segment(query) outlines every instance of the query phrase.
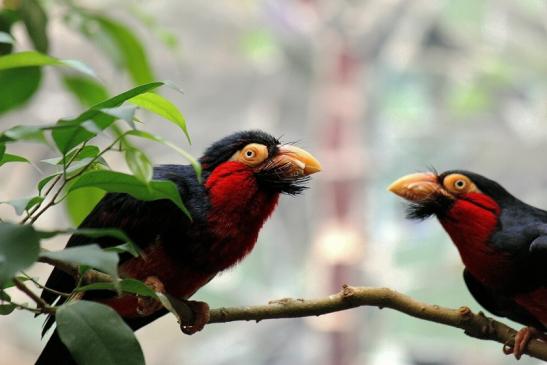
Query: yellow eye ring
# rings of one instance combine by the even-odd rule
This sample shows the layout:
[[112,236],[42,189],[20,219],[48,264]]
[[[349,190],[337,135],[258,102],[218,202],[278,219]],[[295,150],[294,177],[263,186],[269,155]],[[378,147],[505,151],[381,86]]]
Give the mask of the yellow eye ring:
[[234,153],[230,160],[233,161],[238,161],[247,165],[251,167],[255,167],[265,161],[268,157],[268,148],[264,145],[256,143],[252,143],[247,145],[242,149]]

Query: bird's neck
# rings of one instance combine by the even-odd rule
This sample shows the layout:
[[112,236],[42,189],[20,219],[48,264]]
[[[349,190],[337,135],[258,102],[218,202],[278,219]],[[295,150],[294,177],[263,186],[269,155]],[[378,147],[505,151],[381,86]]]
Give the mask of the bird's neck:
[[212,249],[215,253],[215,257],[220,258],[216,269],[222,270],[233,265],[242,259],[251,251],[255,244],[260,230],[265,222],[272,213],[277,204],[280,193],[265,191],[259,188],[252,170],[236,162],[228,162],[217,167],[208,177],[205,184],[209,197],[211,208],[208,214],[209,227],[211,234],[215,237]]
[[453,205],[447,214],[439,219],[443,227],[449,235],[457,248],[465,266],[479,281],[489,285],[499,284],[505,274],[509,262],[504,254],[494,249],[490,243],[490,239],[497,228],[500,209],[496,202],[484,194],[469,194],[463,199],[458,199]]

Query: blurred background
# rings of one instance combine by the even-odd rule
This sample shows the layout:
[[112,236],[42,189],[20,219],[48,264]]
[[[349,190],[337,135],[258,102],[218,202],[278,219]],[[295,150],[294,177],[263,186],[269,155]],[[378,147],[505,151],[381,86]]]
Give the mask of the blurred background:
[[[263,229],[256,249],[241,265],[221,275],[194,296],[214,307],[259,304],[285,297],[309,298],[337,292],[343,284],[390,287],[426,302],[454,308],[464,305],[480,310],[465,288],[459,255],[436,221],[412,222],[404,219],[404,203],[386,191],[386,186],[401,175],[434,167],[440,171],[461,167],[494,178],[527,203],[547,208],[547,46],[547,3],[542,0],[374,0],[330,1],[325,0],[125,1],[48,1],[42,3],[48,14],[48,53],[57,57],[81,60],[93,68],[113,95],[147,79],[170,80],[185,92],[163,91],[184,113],[193,142],[191,147],[176,127],[144,113],[144,129],[163,135],[198,156],[208,144],[234,131],[257,127],[310,150],[323,163],[324,171],[314,177],[309,190],[297,198],[283,197],[277,211]],[[181,334],[175,319],[170,315],[137,332],[148,364],[316,364],[320,365],[509,364],[516,360],[502,355],[501,344],[470,339],[459,330],[415,319],[387,309],[363,308],[318,318],[215,324],[190,337]],[[19,108],[0,107],[0,129],[19,124],[51,123],[59,118],[76,114],[84,108],[56,69],[47,68],[42,71],[39,90]],[[40,322],[21,312],[0,319],[1,364],[31,364],[41,349]],[[0,201],[31,194],[40,175],[31,167],[14,165],[0,172]],[[74,12],[75,6],[100,14],[127,27],[122,29],[83,23]],[[155,163],[182,163],[180,156],[158,145],[142,144]],[[37,221],[43,228],[63,228],[71,224],[63,206]],[[51,151],[30,143],[15,151],[35,161],[51,157]],[[119,50],[127,28],[143,43],[144,54]],[[15,25],[16,50],[30,49],[31,44],[22,25]],[[38,264],[30,273],[44,278],[50,268]],[[123,170],[126,166],[115,158],[108,161]],[[61,248],[65,240],[52,241],[50,247]],[[526,356],[519,364],[538,364]],[[2,215],[12,214],[11,208],[2,207]],[[12,93],[4,88],[0,96]]]

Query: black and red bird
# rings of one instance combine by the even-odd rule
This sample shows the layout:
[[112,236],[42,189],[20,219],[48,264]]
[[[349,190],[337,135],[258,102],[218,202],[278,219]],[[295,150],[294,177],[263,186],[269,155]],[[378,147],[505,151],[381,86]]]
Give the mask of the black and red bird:
[[[112,227],[123,230],[142,250],[142,255],[136,258],[129,255],[121,255],[119,267],[120,276],[142,280],[158,290],[180,299],[187,299],[220,272],[238,263],[254,248],[260,229],[277,205],[281,193],[292,195],[301,193],[310,174],[320,171],[320,163],[310,154],[297,146],[281,144],[279,140],[261,131],[246,131],[233,134],[211,145],[200,159],[203,171],[201,183],[190,165],[163,165],[154,169],[154,178],[172,181],[177,185],[180,195],[192,218],[188,218],[175,204],[168,200],[142,201],[122,193],[109,193],[102,199],[80,226],[88,228]],[[86,292],[84,299],[102,302],[114,308],[134,331],[166,313],[159,305],[153,305],[131,294],[117,297],[110,292]],[[36,364],[69,364],[74,362],[55,331]],[[71,292],[75,286],[74,278],[55,268],[45,286],[63,292]],[[118,245],[120,241],[111,237],[96,239],[74,234],[67,243],[67,248],[97,242],[102,248]],[[43,291],[42,298],[49,303],[63,299],[48,291]],[[190,334],[204,326],[203,321],[185,329]],[[54,323],[53,318],[49,318],[45,325],[45,331]]]
[[464,280],[469,290],[478,303],[495,315],[506,317],[527,326],[518,332],[515,338],[515,344],[511,351],[518,359],[523,353],[527,344],[532,337],[545,338],[544,334],[547,329],[547,212],[529,205],[516,198],[496,182],[482,176],[468,171],[452,170],[441,174],[433,173],[418,173],[405,176],[394,182],[388,189],[411,202],[408,213],[410,218],[423,219],[435,215],[456,246],[465,267]]

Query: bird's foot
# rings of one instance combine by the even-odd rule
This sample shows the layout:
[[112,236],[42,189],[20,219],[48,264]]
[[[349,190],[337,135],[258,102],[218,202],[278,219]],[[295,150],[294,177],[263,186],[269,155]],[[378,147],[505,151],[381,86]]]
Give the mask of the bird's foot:
[[199,301],[192,301],[188,300],[183,302],[188,306],[191,311],[193,315],[193,323],[191,324],[181,323],[180,326],[182,332],[188,335],[191,335],[202,330],[209,321],[210,317],[209,312],[209,307],[207,303]]
[[503,350],[506,355],[513,354],[518,361],[524,353],[529,342],[533,339],[539,339],[543,341],[547,341],[547,336],[541,331],[533,327],[525,327],[520,329],[515,336],[514,343],[513,347],[505,346]]
[[[137,305],[136,312],[141,316],[148,316],[163,308],[163,304],[156,298],[148,297],[137,296]],[[148,276],[144,282],[147,286],[151,288],[154,292],[165,293],[165,288],[162,282],[155,276]]]

